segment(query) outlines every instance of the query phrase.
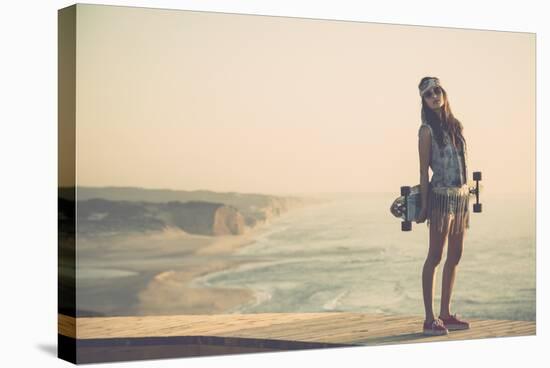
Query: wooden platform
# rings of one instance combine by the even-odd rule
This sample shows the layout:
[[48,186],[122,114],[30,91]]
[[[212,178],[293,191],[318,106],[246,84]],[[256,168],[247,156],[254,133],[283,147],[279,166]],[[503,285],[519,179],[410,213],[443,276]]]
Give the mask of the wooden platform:
[[111,317],[75,318],[59,315],[59,333],[62,337],[76,339],[78,363],[209,355],[338,347],[474,339],[496,337],[536,335],[536,322],[470,319],[471,329],[463,331],[452,331],[448,336],[428,337],[422,335],[423,316],[403,316],[339,312],[335,313],[271,313],[249,314],[160,316],[136,317]]

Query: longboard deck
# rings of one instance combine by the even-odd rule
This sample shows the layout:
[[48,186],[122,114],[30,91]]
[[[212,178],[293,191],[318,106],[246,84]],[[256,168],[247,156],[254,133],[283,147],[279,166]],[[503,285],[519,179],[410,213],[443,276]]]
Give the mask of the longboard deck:
[[396,217],[401,219],[405,221],[414,221],[418,216],[421,209],[421,200],[420,185],[416,185],[411,188],[410,192],[407,196],[407,200],[405,203],[405,196],[400,196],[395,199],[390,208],[391,213]]
[[[420,184],[410,187],[410,192],[407,196],[407,201],[405,204],[405,196],[400,196],[395,199],[390,208],[390,212],[396,217],[401,219],[404,221],[416,221],[420,212],[421,208],[421,193]],[[475,182],[468,182],[468,186],[471,190],[475,188]],[[479,192],[482,192],[483,187],[480,183],[479,188]],[[470,194],[471,196],[474,194]]]

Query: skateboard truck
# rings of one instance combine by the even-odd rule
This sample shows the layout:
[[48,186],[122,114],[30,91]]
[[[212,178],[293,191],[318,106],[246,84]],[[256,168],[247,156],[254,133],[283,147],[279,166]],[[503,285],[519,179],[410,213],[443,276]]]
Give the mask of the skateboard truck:
[[480,172],[473,172],[473,180],[477,182],[475,188],[470,188],[470,194],[475,194],[476,198],[476,202],[473,206],[473,211],[476,213],[481,213],[482,211],[482,205],[479,201],[479,193],[480,195],[479,183],[482,179],[482,173]]
[[[406,215],[408,212],[408,197],[411,191],[411,187],[409,186],[402,186],[400,189],[401,194],[404,198],[404,205],[403,210]],[[401,222],[401,230],[404,231],[411,231],[412,229],[412,222],[408,220],[405,219],[405,220]],[[406,218],[409,216],[405,216]]]

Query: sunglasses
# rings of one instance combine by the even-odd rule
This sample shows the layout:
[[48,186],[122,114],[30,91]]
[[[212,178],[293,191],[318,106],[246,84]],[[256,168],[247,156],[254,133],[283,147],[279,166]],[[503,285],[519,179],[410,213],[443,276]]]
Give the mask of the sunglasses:
[[435,87],[431,90],[426,92],[423,96],[427,98],[431,98],[433,96],[440,96],[442,93],[442,89],[439,87]]

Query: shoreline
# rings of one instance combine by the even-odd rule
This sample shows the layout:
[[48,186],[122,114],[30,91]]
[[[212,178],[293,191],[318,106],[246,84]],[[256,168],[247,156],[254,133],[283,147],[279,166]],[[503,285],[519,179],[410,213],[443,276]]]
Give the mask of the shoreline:
[[268,231],[272,222],[258,226],[241,235],[228,235],[217,237],[209,244],[202,247],[198,247],[188,254],[192,258],[184,269],[171,269],[157,273],[137,295],[138,301],[136,308],[137,315],[214,314],[224,314],[236,309],[240,306],[256,302],[256,296],[254,291],[248,288],[196,287],[195,281],[208,275],[233,269],[250,262],[230,258],[236,251],[244,247],[255,243],[257,237]]
[[[250,313],[273,311],[319,311],[321,307],[338,296],[336,290],[349,288],[359,291],[353,297],[341,299],[346,311],[375,311],[374,307],[393,313],[404,313],[408,303],[421,303],[421,292],[408,293],[401,290],[417,290],[418,286],[407,281],[418,276],[413,264],[424,248],[426,239],[413,240],[405,252],[392,241],[383,247],[369,241],[356,248],[338,247],[340,236],[353,227],[376,228],[368,224],[353,224],[342,218],[327,235],[328,244],[319,244],[319,257],[328,262],[327,267],[340,267],[332,258],[357,250],[357,259],[349,259],[350,272],[364,262],[376,262],[372,267],[384,267],[386,254],[404,262],[403,272],[406,277],[396,274],[387,279],[389,286],[361,286],[357,274],[349,273],[350,284],[335,284],[335,293],[329,292],[321,293],[301,305],[281,299],[278,294],[272,293],[270,271],[264,275],[253,270],[249,275],[248,270],[263,267],[262,262],[270,263],[300,238],[285,239],[276,235],[290,224],[298,224],[301,219],[318,222],[313,216],[322,215],[321,219],[330,219],[332,208],[327,207],[327,212],[323,209],[295,217],[295,211],[290,211],[239,235],[211,236],[189,234],[175,229],[168,229],[163,233],[116,237],[106,237],[100,242],[79,242],[79,256],[85,256],[78,269],[105,270],[108,276],[79,280],[78,301],[80,308],[107,315],[143,316],[148,315]],[[472,248],[484,246],[484,252],[468,252],[469,259],[464,261],[462,272],[484,276],[485,283],[478,289],[474,278],[467,277],[461,282],[463,296],[456,299],[455,304],[463,316],[517,320],[536,320],[536,285],[533,278],[533,269],[529,267],[534,258],[534,239],[524,230],[511,233],[510,241],[495,243],[482,242],[475,238],[471,240]],[[491,290],[493,282],[498,282],[498,269],[486,267],[494,264],[495,257],[515,270],[522,268],[521,281],[511,280],[510,288],[518,298],[514,298],[505,290]],[[112,270],[136,272],[139,276],[125,276],[111,277]],[[505,236],[488,234],[482,226],[480,234],[490,240],[502,240]],[[301,297],[302,285],[298,285],[295,293],[289,293],[288,301]],[[352,241],[365,238],[367,232],[355,232],[348,238]],[[311,265],[306,255],[318,248],[314,245],[298,257],[304,256],[303,261]],[[319,231],[324,223],[313,228],[313,222],[301,230]],[[379,228],[395,232],[394,226],[387,221]],[[343,210],[356,211],[357,207],[344,204]],[[366,275],[372,275],[374,268],[362,267]],[[272,294],[273,304],[264,302],[264,297]],[[339,308],[338,302],[326,305],[328,309]],[[391,238],[384,236],[373,240],[385,241]],[[515,239],[524,244],[519,251]],[[284,239],[271,243],[269,237]],[[323,270],[313,265],[312,272]],[[396,282],[398,289],[392,288],[391,282]]]

